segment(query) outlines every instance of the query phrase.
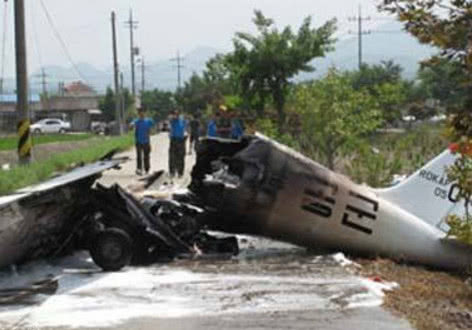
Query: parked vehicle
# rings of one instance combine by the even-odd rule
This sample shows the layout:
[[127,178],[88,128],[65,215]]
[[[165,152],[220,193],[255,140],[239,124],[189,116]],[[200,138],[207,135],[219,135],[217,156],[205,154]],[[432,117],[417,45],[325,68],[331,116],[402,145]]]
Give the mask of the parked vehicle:
[[70,130],[71,126],[69,122],[66,122],[59,119],[43,119],[35,123],[30,126],[30,130],[34,133],[38,134],[43,133],[64,133],[69,130]]
[[95,121],[91,123],[91,131],[96,134],[105,134],[105,133],[107,129],[107,123],[99,121]]

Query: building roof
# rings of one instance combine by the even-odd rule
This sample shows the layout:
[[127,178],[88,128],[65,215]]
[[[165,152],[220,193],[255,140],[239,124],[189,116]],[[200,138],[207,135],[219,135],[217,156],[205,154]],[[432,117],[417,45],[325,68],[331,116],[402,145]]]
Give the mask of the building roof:
[[73,94],[78,94],[82,95],[84,94],[95,95],[96,93],[91,87],[87,85],[80,81],[76,81],[64,86],[64,90],[66,93]]

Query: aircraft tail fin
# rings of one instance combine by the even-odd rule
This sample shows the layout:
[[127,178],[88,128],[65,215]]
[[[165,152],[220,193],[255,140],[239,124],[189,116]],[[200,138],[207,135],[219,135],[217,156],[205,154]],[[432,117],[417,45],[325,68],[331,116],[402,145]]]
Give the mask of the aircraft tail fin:
[[462,214],[464,208],[461,203],[457,203],[456,197],[458,192],[458,187],[448,181],[446,171],[448,166],[452,165],[457,157],[448,149],[443,152],[405,180],[397,185],[389,188],[375,190],[379,196],[399,206],[428,223],[443,230],[447,231],[447,226],[443,221],[446,216],[451,213]]

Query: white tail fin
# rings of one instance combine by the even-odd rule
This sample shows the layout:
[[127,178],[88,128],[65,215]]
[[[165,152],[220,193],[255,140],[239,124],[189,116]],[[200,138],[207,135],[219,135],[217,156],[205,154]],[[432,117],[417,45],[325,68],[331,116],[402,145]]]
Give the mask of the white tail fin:
[[444,218],[450,213],[463,214],[463,203],[456,203],[456,198],[458,191],[457,186],[448,182],[446,168],[454,163],[456,156],[448,150],[446,150],[398,185],[390,188],[376,190],[379,196],[395,204],[425,221],[430,224],[443,230],[447,230],[447,226],[443,223]]

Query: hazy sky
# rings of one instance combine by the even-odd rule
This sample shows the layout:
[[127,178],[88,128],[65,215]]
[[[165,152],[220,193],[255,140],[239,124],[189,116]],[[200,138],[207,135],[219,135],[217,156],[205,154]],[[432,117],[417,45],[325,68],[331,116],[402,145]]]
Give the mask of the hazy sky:
[[[134,18],[139,21],[139,27],[135,32],[136,45],[140,47],[148,63],[173,57],[178,49],[184,54],[199,46],[208,46],[223,50],[231,49],[231,41],[236,31],[254,31],[252,20],[254,9],[261,9],[266,16],[274,18],[276,23],[280,27],[291,24],[296,29],[306,15],[312,15],[314,23],[317,27],[330,18],[337,17],[339,22],[339,35],[345,35],[349,29],[356,30],[356,25],[348,21],[349,16],[357,15],[358,7],[361,3],[364,16],[382,17],[376,10],[377,0],[211,0],[170,0],[166,1],[138,0],[42,0],[47,8],[55,25],[76,63],[87,62],[101,68],[110,66],[112,61],[111,44],[110,11],[114,10],[117,15],[117,25],[120,63],[126,66],[129,62],[129,31],[125,28],[124,21],[128,19],[130,8],[133,8]],[[53,65],[70,66],[70,62],[62,49],[47,20],[41,5],[41,0],[25,0],[28,38],[29,72],[33,71],[42,65]],[[7,21],[6,76],[12,76],[14,71],[13,14],[13,0],[8,0]],[[0,5],[0,13],[2,21],[0,28],[3,36],[4,1]],[[366,26],[380,24],[378,20],[366,21]]]

